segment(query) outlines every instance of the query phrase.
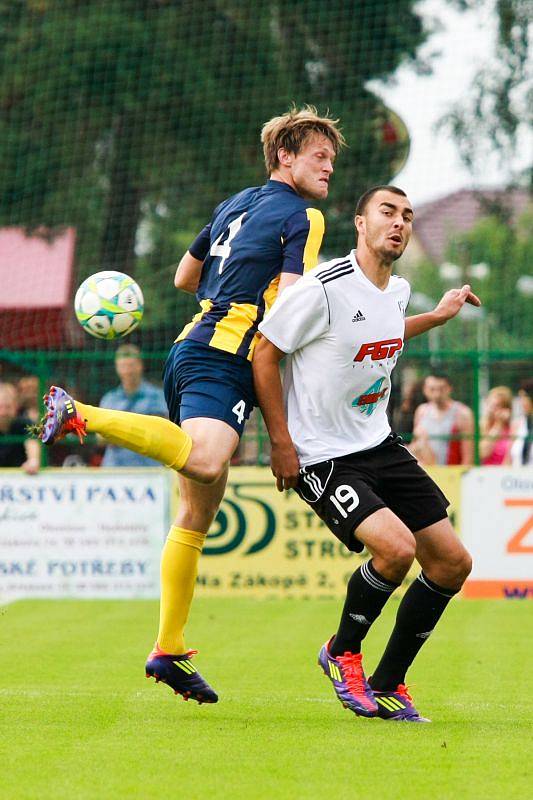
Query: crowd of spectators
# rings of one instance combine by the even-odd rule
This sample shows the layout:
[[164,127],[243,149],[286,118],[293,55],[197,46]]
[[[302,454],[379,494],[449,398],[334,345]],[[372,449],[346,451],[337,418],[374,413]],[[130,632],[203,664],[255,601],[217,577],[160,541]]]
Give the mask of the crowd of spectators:
[[[393,429],[402,435],[417,458],[423,465],[471,465],[475,463],[475,422],[472,408],[454,398],[453,380],[443,373],[433,372],[424,378],[413,380],[405,386],[401,399],[395,406],[391,422]],[[530,465],[533,461],[533,377],[522,381],[516,396],[508,386],[499,385],[492,388],[482,402],[480,422],[479,456],[481,465]],[[17,380],[0,382],[0,467],[19,467],[29,474],[38,473],[41,463],[39,443],[28,435],[28,427],[40,418],[39,381],[36,375],[25,375]],[[119,384],[103,395],[100,401],[100,407],[167,417],[167,410],[162,388],[145,380],[142,354],[136,345],[125,344],[118,347],[115,356],[115,368]],[[156,462],[126,449],[110,445],[101,440],[95,446],[84,449],[83,457],[65,451],[59,463],[69,466],[84,464],[109,467],[134,467],[161,466]],[[266,455],[259,445],[259,419],[251,419],[248,433],[231,463],[265,463]]]
[[[422,380],[413,381],[406,387],[400,403],[394,411],[393,428],[403,435],[409,443],[409,448],[423,465],[472,465],[475,461],[475,425],[474,414],[471,408],[453,397],[453,382],[448,375],[434,372]],[[516,397],[508,386],[494,386],[483,400],[480,424],[479,456],[481,465],[528,465],[532,463],[533,378],[522,381]]]
[[[102,396],[99,406],[103,408],[164,417],[168,416],[163,390],[144,379],[144,369],[141,351],[136,345],[125,344],[118,347],[115,356],[115,368],[120,384]],[[101,463],[105,467],[160,467],[160,463],[127,449],[112,445],[108,445],[105,449]]]
[[36,474],[40,467],[40,445],[36,440],[30,438],[26,427],[36,421],[29,416],[25,407],[20,407],[17,389],[12,383],[2,382],[0,386],[0,467],[20,467],[28,474]]

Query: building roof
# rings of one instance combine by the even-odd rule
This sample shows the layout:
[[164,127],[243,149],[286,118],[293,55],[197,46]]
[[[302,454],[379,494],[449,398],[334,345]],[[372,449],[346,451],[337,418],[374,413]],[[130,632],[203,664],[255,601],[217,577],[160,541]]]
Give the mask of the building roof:
[[489,214],[491,206],[499,205],[509,210],[510,216],[513,220],[523,212],[532,199],[526,189],[516,189],[474,190],[462,189],[444,197],[425,204],[415,209],[414,233],[423,251],[434,263],[439,264],[444,260],[446,247],[453,234],[463,233],[471,229],[478,219]]
[[63,308],[69,303],[75,247],[75,228],[67,228],[52,239],[42,230],[28,237],[22,228],[9,227],[0,229],[0,310],[19,310]]

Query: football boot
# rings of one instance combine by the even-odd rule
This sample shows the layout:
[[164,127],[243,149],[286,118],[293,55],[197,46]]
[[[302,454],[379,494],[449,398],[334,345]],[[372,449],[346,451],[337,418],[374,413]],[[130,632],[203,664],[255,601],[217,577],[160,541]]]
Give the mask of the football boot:
[[386,720],[411,722],[420,723],[428,723],[432,720],[421,716],[415,707],[411,696],[405,684],[399,684],[394,691],[388,692],[374,691],[374,696],[378,706],[378,717]]
[[195,699],[199,704],[206,703],[217,703],[218,695],[200,675],[190,660],[198,651],[190,650],[183,654],[173,655],[162,651],[156,643],[154,649],[150,654],[146,663],[145,668],[147,678],[154,677],[156,682],[163,682],[173,689],[176,695],[182,695],[184,700]]
[[320,649],[318,663],[324,673],[331,681],[337,697],[344,707],[349,709],[359,716],[372,717],[377,715],[378,708],[373,696],[373,693],[365,677],[362,665],[362,653],[357,654],[346,652],[341,656],[333,657],[329,651],[331,640]]
[[77,411],[73,398],[64,390],[60,387],[52,386],[48,394],[43,397],[46,411],[39,424],[34,427],[32,432],[36,434],[45,445],[52,445],[69,433],[76,433],[82,445],[87,432],[85,421]]

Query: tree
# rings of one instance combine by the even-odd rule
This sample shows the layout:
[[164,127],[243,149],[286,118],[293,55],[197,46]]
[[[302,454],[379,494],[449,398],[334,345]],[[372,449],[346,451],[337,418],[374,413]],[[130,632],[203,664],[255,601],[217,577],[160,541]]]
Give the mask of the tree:
[[[252,27],[249,13],[238,18],[219,10],[219,3],[206,1],[197,6],[161,0],[44,0],[32,3],[1,3],[2,28],[15,31],[4,44],[5,62],[3,88],[1,93],[3,156],[11,168],[6,177],[0,211],[2,221],[29,226],[74,224],[82,233],[90,226],[94,260],[103,268],[133,269],[135,235],[140,220],[142,201],[172,185],[182,188],[191,172],[202,175],[211,160],[209,156],[227,131],[227,118],[231,118],[235,137],[244,141],[252,139],[257,124],[250,117],[237,115],[239,96],[227,79],[240,50],[250,49],[267,82],[272,79],[273,62],[259,24]],[[202,19],[209,20],[211,37],[202,34]],[[99,244],[94,254],[95,234]],[[225,47],[215,46],[220,38]]]
[[[330,231],[326,250],[348,249],[353,243],[352,215],[356,198],[369,185],[390,180],[409,147],[400,125],[366,84],[372,79],[387,77],[405,60],[416,64],[417,50],[426,37],[414,0],[359,0],[356,8],[343,0],[295,0],[291,3],[229,0],[47,0],[0,0],[0,38],[4,54],[3,79],[0,89],[0,155],[5,167],[0,198],[0,223],[29,227],[74,225],[78,231],[78,263],[84,272],[112,267],[150,277],[149,284],[169,285],[168,263],[176,259],[176,234],[193,233],[206,222],[219,199],[247,184],[264,181],[258,138],[261,122],[295,104],[312,103],[340,118],[350,147],[343,153],[328,205]],[[138,258],[135,241],[148,221],[153,248],[150,257]]]
[[[509,218],[507,209],[494,206],[491,213],[479,219],[469,232],[454,235],[448,243],[444,259],[464,269],[463,275],[455,283],[469,282],[482,300],[482,313],[488,325],[490,349],[499,350],[527,351],[533,314],[533,291],[530,262],[533,245],[533,205],[514,221]],[[476,349],[478,343],[477,322],[465,320],[464,316],[441,329],[440,346],[446,349]],[[417,266],[412,283],[414,292],[423,292],[437,300],[449,286],[442,278],[438,266],[427,262]]]
[[[492,11],[498,18],[498,35],[495,53],[491,59],[480,67],[467,94],[468,100],[455,104],[440,122],[440,126],[450,131],[457,143],[462,160],[473,171],[483,163],[488,153],[498,152],[502,163],[511,164],[522,142],[530,141],[531,126],[533,122],[533,86],[531,79],[533,66],[529,41],[531,26],[531,0],[492,0]],[[533,191],[533,163],[529,163],[523,173],[513,177],[520,182],[528,184]],[[486,0],[448,0],[462,9],[473,8],[482,5],[486,11]]]

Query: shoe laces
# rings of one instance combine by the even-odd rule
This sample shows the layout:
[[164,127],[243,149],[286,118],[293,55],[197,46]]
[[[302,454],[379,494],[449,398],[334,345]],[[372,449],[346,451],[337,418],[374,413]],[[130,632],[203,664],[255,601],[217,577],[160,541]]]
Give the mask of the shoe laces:
[[413,702],[412,698],[408,690],[408,686],[404,684],[399,684],[396,689],[394,693],[398,694],[412,704]]
[[65,423],[63,430],[63,434],[58,438],[63,438],[63,435],[70,432],[75,432],[79,439],[81,445],[84,443],[84,437],[87,436],[86,423],[83,419],[79,417],[75,417]]
[[348,689],[353,695],[361,694],[366,692],[366,682],[362,666],[362,653],[355,654],[346,652],[341,656],[337,656],[336,660],[340,663],[343,669],[344,679]]

